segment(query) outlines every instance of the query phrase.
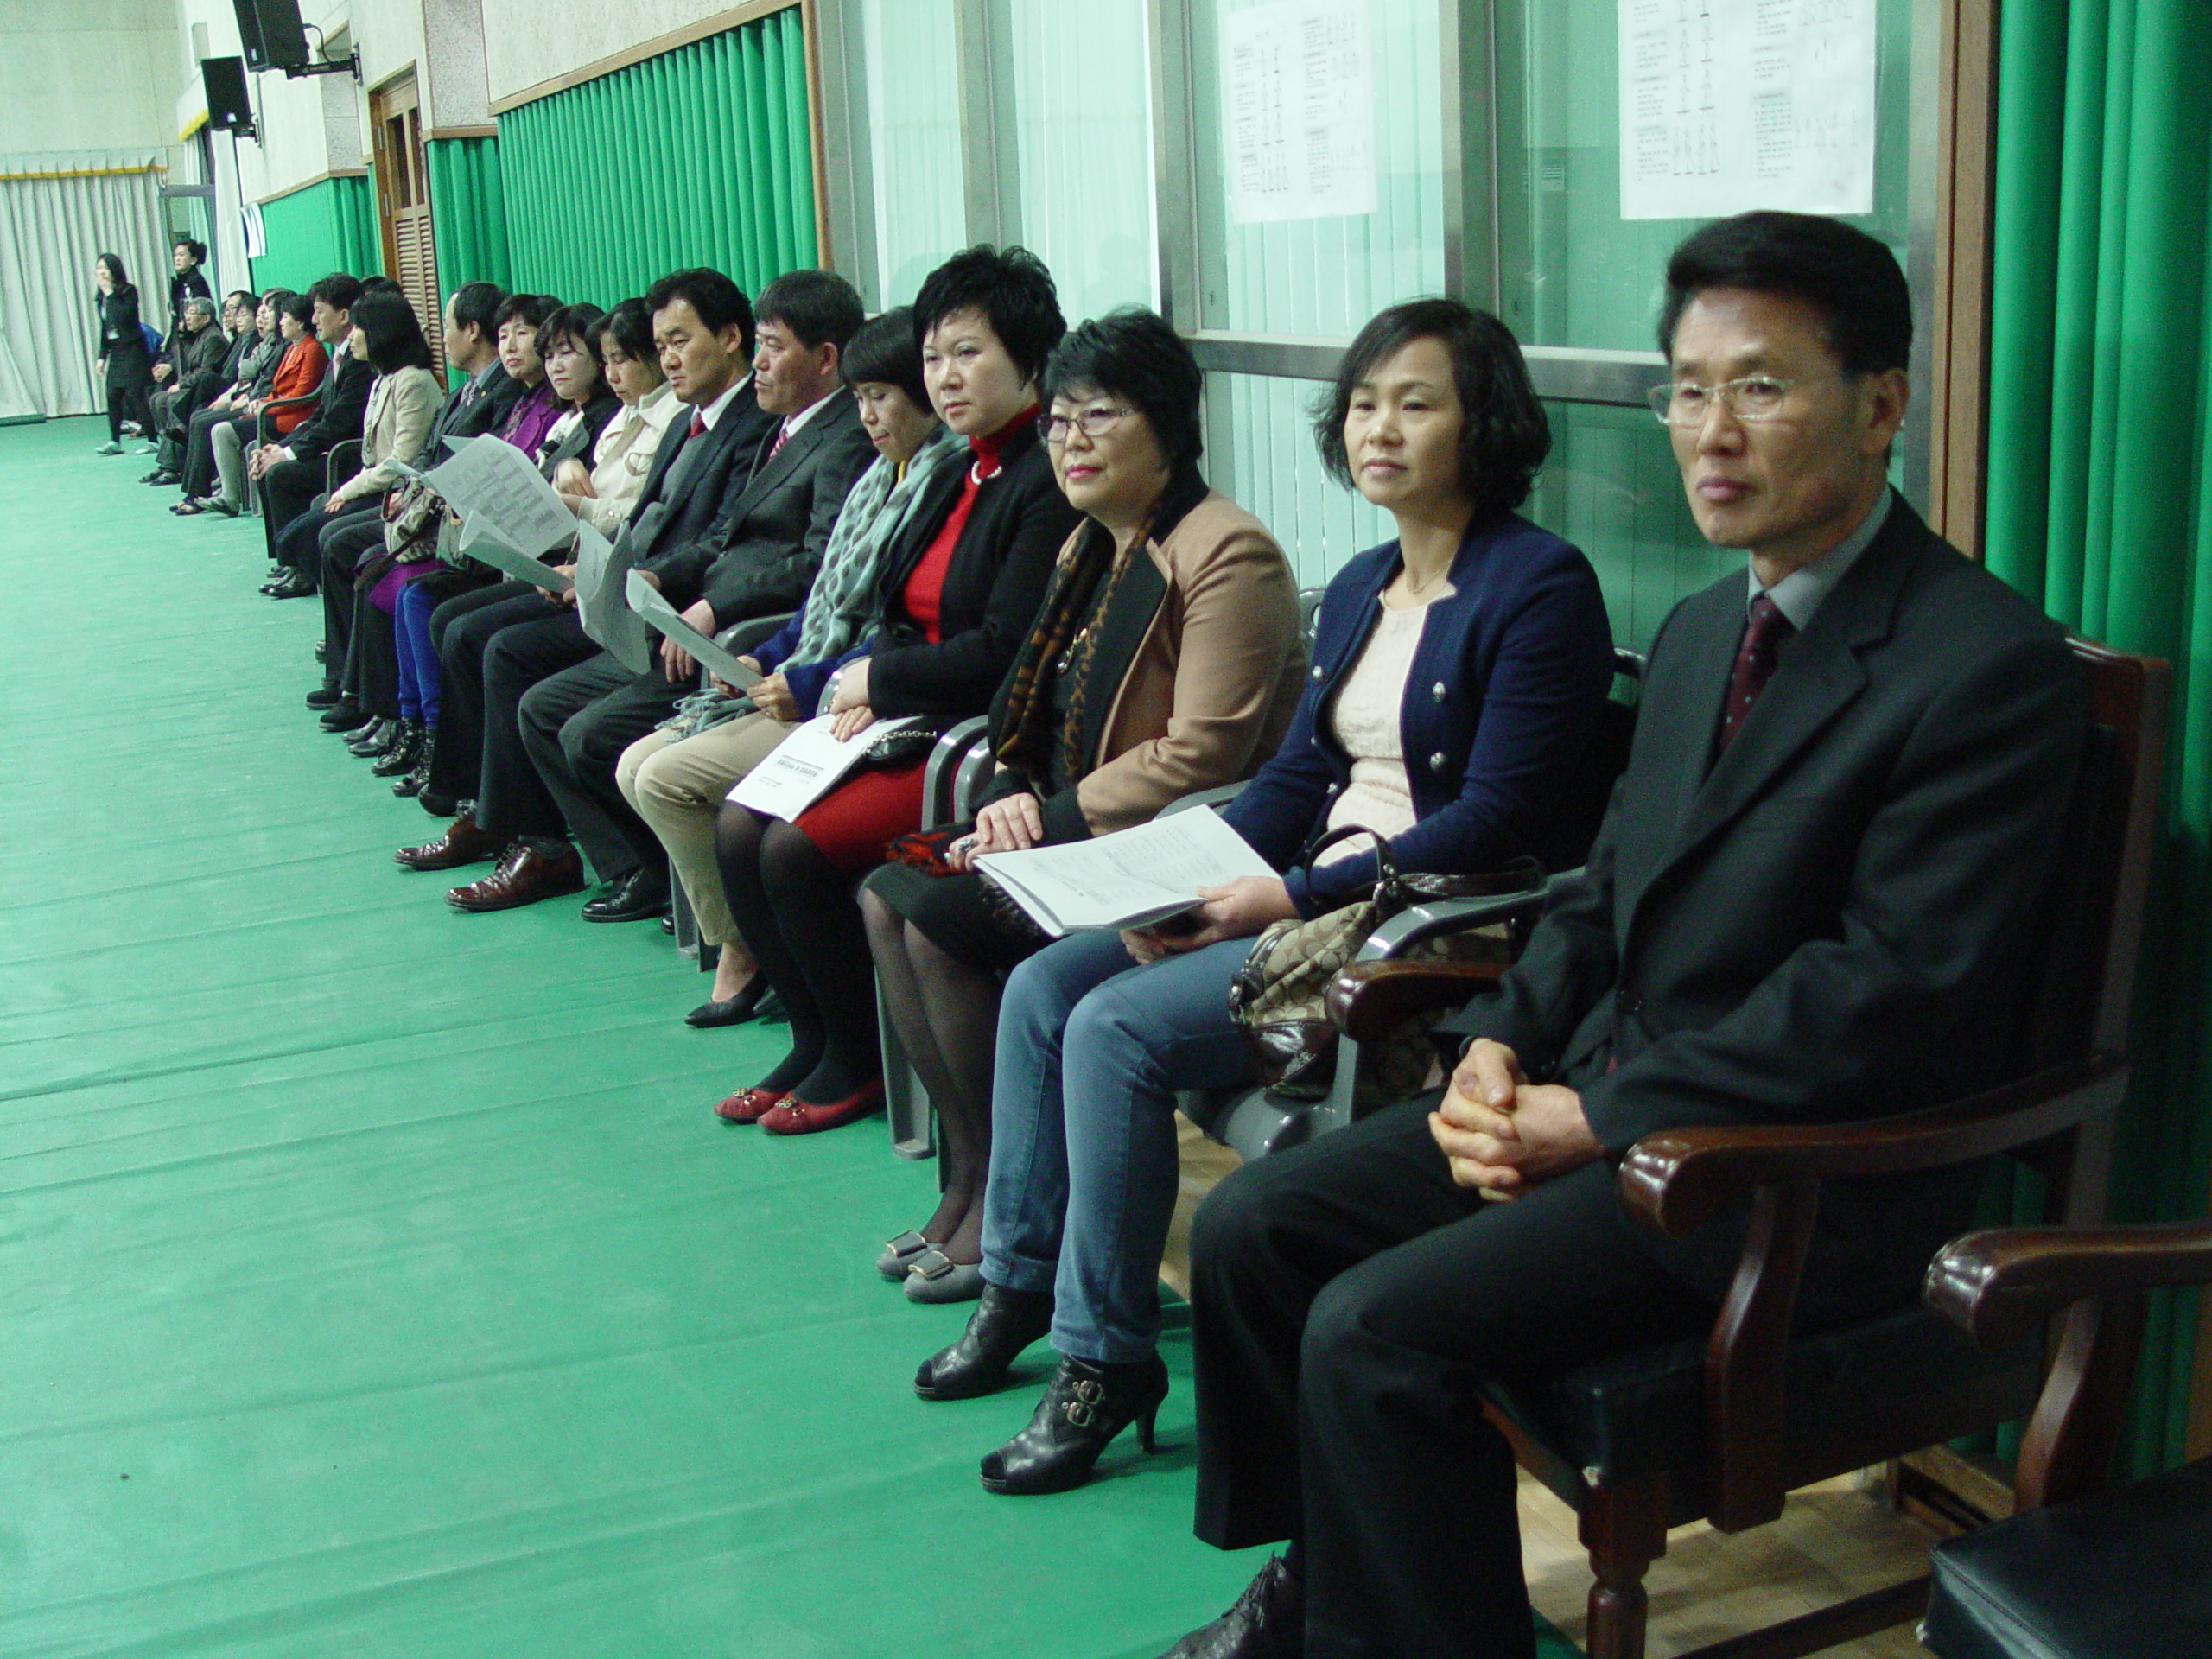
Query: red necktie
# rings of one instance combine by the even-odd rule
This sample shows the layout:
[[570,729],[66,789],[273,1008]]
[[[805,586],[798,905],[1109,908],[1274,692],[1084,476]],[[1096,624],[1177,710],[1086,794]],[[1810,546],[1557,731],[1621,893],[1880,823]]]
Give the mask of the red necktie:
[[1781,646],[1795,632],[1794,626],[1770,596],[1763,592],[1751,602],[1742,639],[1733,663],[1721,722],[1716,741],[1716,753],[1727,747],[1775,671]]
[[696,439],[707,429],[702,412],[696,408],[692,411],[687,435],[687,439]]
[[780,423],[777,435],[768,453],[768,458],[772,459],[784,445],[790,435],[790,429],[787,423]]

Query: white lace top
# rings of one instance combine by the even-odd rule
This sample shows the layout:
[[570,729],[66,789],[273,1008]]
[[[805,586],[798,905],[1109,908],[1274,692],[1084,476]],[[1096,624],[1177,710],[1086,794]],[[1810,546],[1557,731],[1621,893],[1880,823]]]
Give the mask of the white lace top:
[[[1360,825],[1394,838],[1417,821],[1402,752],[1401,711],[1404,692],[1429,605],[1454,590],[1447,583],[1421,607],[1395,610],[1377,599],[1378,616],[1360,655],[1341,683],[1325,715],[1331,733],[1351,761],[1349,784],[1331,807],[1326,823],[1332,830],[1345,825]],[[1319,861],[1325,866],[1371,848],[1370,837],[1354,836],[1327,849]]]

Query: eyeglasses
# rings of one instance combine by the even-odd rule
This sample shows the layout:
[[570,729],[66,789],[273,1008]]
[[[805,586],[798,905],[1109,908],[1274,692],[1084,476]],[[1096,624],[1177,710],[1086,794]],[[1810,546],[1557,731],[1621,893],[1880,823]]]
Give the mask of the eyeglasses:
[[1135,411],[1124,407],[1100,405],[1084,410],[1074,416],[1055,413],[1041,416],[1038,421],[1039,430],[1047,443],[1058,445],[1065,442],[1071,428],[1079,429],[1086,439],[1097,440]]
[[1649,388],[1646,400],[1657,420],[1670,426],[1693,428],[1703,425],[1716,399],[1739,422],[1756,423],[1777,417],[1792,387],[1808,382],[1792,382],[1756,374],[1708,386],[1686,381],[1663,384]]

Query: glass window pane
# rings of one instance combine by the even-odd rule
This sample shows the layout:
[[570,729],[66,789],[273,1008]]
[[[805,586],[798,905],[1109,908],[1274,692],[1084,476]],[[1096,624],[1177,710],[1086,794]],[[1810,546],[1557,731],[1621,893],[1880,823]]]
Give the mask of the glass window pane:
[[1393,537],[1395,530],[1388,516],[1325,474],[1314,445],[1312,427],[1313,402],[1326,390],[1320,382],[1215,372],[1207,377],[1207,453],[1205,464],[1211,484],[1262,520],[1288,554],[1301,588],[1321,586],[1355,554]]
[[1061,0],[1010,0],[1007,20],[1014,86],[1020,239],[1052,269],[1065,316],[1073,323],[1128,303],[1158,306],[1149,105],[1150,79],[1145,0],[1100,0],[1076,8]]
[[966,242],[954,0],[862,0],[862,19],[880,296],[886,308],[910,302],[927,273]]
[[[1618,0],[1497,0],[1499,241],[1502,317],[1526,345],[1651,351],[1667,255],[1699,220],[1624,220],[1620,216],[1617,80]],[[1910,54],[1914,0],[1878,0],[1875,213],[1850,221],[1888,243],[1904,261],[1909,244],[1908,192],[1910,156]]]

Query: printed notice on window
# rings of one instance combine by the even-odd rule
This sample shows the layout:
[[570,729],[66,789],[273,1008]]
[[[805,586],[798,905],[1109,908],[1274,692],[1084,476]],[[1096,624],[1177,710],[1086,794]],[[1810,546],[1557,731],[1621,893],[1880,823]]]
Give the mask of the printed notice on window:
[[1377,203],[1367,0],[1276,0],[1228,13],[1221,17],[1221,92],[1231,219],[1237,225],[1374,213]]
[[1761,208],[1860,215],[1872,211],[1876,128],[1877,0],[1618,0],[1622,218],[1628,219],[1703,219]]

